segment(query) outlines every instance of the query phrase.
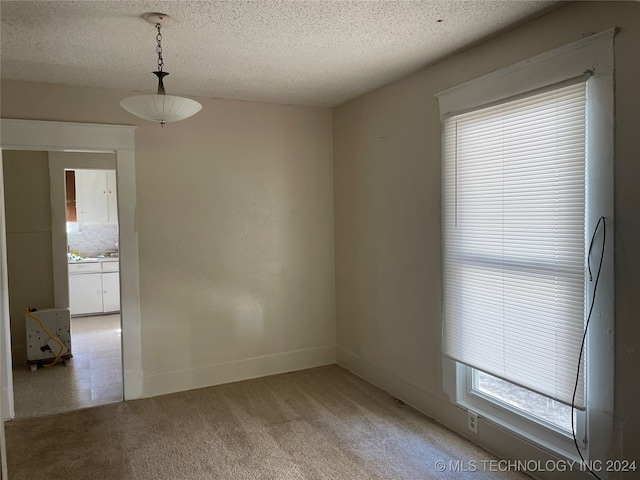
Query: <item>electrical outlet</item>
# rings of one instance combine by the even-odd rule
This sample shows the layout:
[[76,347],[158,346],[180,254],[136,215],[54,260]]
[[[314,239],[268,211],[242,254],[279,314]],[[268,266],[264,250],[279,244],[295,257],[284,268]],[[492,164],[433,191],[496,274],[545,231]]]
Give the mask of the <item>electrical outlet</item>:
[[478,432],[478,414],[470,410],[468,410],[468,427],[472,432],[477,434]]

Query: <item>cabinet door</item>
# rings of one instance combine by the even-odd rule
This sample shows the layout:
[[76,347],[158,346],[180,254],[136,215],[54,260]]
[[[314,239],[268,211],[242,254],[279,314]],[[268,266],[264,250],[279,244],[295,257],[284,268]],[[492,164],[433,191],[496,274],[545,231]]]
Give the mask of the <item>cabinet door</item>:
[[119,272],[111,272],[109,273],[103,273],[102,276],[103,302],[103,312],[116,312],[120,310]]
[[70,311],[71,315],[90,314],[99,313],[103,312],[103,291],[101,273],[89,273],[83,274],[69,275],[69,293]]
[[117,224],[118,220],[117,211],[117,191],[116,176],[116,172],[112,170],[108,170],[106,173],[107,199],[108,221],[109,224]]
[[80,225],[99,225],[108,223],[108,213],[107,190],[106,174],[104,170],[75,170],[76,188],[77,219]]

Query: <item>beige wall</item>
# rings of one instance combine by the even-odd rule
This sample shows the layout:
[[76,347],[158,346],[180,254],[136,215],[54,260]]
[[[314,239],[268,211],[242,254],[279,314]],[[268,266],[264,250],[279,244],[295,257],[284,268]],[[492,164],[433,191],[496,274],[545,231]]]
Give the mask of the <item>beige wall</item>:
[[202,99],[203,111],[190,119],[162,127],[135,118],[120,108],[118,102],[130,92],[2,81],[2,117],[97,123],[136,124],[136,177],[139,244],[142,348],[144,376],[144,396],[335,362],[335,346],[332,159],[332,121],[330,109]]
[[53,307],[53,283],[51,233],[51,217],[49,193],[49,173],[47,152],[3,151],[6,226],[10,316],[11,320],[12,354],[15,363],[26,363],[25,309],[29,307],[42,309]]
[[[616,73],[615,195],[616,307],[615,334],[616,349],[615,434],[610,449],[610,458],[636,460],[640,447],[640,415],[636,406],[640,351],[637,344],[640,337],[640,221],[639,104],[638,96],[640,29],[640,4],[629,2],[577,2],[563,7],[539,19],[450,58],[405,79],[344,104],[334,110],[334,172],[336,256],[336,300],[338,361],[408,400],[467,436],[466,414],[449,403],[442,389],[441,358],[441,189],[439,108],[434,93],[613,26],[620,27],[615,49]],[[506,456],[517,450],[527,451],[523,442],[515,441],[488,424],[481,424],[480,434],[471,439]]]

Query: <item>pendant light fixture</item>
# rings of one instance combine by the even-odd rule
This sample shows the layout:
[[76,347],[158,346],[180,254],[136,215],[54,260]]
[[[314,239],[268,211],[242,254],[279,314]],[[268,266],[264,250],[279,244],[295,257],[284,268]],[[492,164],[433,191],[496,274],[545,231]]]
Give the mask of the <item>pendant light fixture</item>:
[[163,78],[170,73],[163,71],[164,64],[162,54],[162,47],[161,43],[162,37],[161,30],[163,22],[166,25],[170,19],[168,15],[160,13],[147,13],[143,17],[149,22],[154,24],[157,31],[156,38],[157,42],[156,51],[158,55],[158,70],[153,72],[158,78],[158,87],[157,94],[139,95],[126,98],[120,101],[121,107],[140,118],[160,123],[163,128],[166,123],[179,121],[190,117],[199,112],[202,108],[201,104],[191,99],[170,95],[166,95],[164,87]]

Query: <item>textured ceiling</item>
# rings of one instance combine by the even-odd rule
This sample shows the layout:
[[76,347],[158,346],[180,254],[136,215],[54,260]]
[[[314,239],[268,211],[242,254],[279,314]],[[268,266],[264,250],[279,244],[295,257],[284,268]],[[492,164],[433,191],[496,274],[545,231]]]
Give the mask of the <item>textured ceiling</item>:
[[173,18],[162,31],[165,69],[172,74],[164,80],[168,94],[197,96],[292,104],[333,106],[404,76],[452,53],[493,35],[517,23],[548,11],[556,2],[515,0],[511,1],[434,1],[266,0],[250,1],[56,1],[0,1],[1,26],[1,78],[82,86],[115,88],[139,92],[154,92],[156,78],[149,72],[156,70],[155,27],[141,18],[145,12],[164,12]]

